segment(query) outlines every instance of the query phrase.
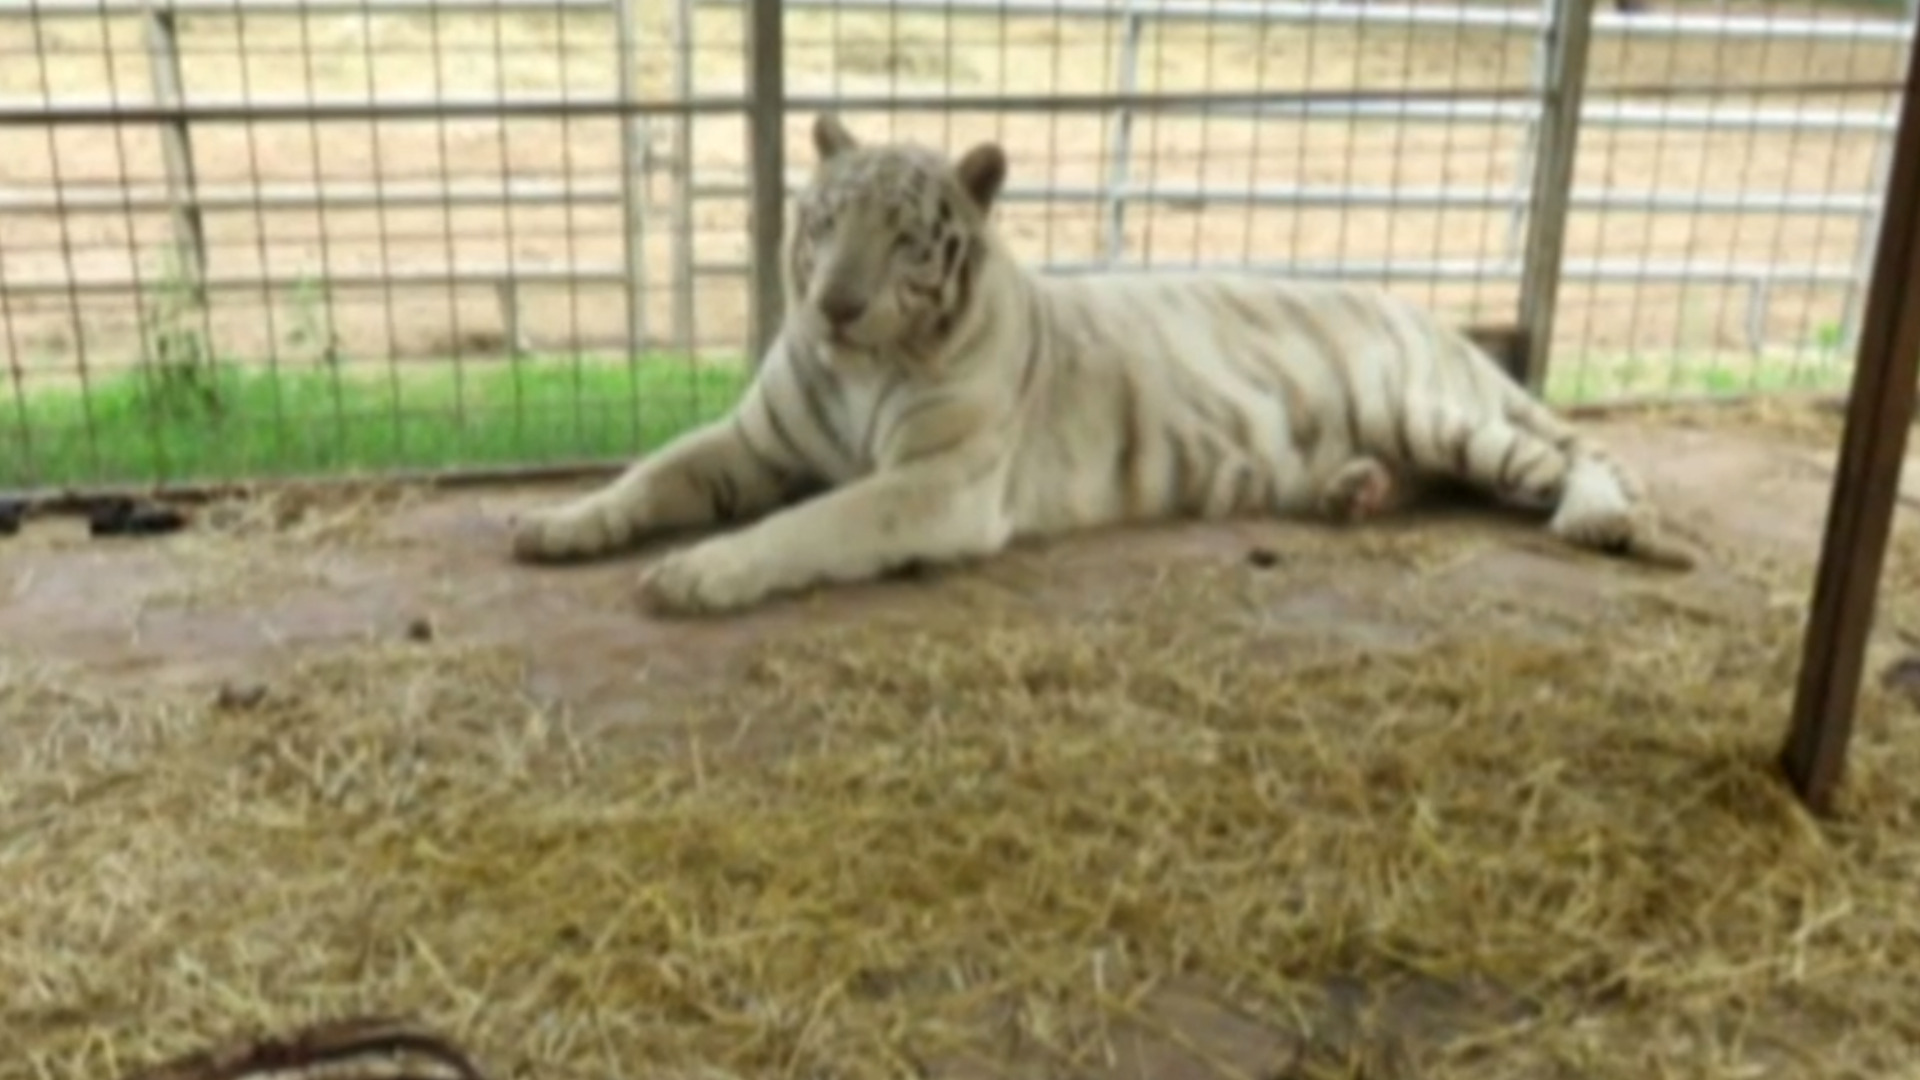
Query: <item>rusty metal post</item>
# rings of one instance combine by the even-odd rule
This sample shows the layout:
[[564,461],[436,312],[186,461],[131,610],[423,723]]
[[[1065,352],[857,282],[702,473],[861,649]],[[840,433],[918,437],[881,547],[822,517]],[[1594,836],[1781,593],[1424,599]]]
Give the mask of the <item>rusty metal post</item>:
[[1875,263],[1866,303],[1839,458],[1805,637],[1790,730],[1781,754],[1781,766],[1801,799],[1815,813],[1826,813],[1843,774],[1880,579],[1897,500],[1900,475],[1920,377],[1920,48],[1909,51],[1906,88],[1898,124]]
[[779,329],[783,314],[779,251],[783,237],[786,192],[784,134],[786,117],[782,0],[749,0],[748,66],[750,109],[748,131],[751,186],[751,333],[752,365],[756,369]]

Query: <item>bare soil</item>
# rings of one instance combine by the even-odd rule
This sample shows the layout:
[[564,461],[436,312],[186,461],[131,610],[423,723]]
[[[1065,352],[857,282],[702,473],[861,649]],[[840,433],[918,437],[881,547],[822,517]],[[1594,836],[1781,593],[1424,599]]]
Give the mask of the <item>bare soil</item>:
[[[539,683],[583,713],[627,729],[647,714],[650,688],[693,686],[724,675],[734,657],[754,643],[823,626],[937,612],[951,587],[991,588],[1011,601],[1084,606],[1132,575],[1165,572],[1165,567],[1246,559],[1256,548],[1286,549],[1287,538],[1318,527],[1260,521],[1105,530],[1015,550],[985,564],[922,578],[854,586],[784,601],[727,620],[653,621],[636,612],[629,589],[648,552],[579,567],[529,569],[506,560],[506,521],[516,510],[563,498],[583,485],[534,485],[472,492],[409,493],[386,509],[355,509],[301,536],[226,531],[216,510],[178,537],[150,541],[89,539],[80,520],[40,520],[6,543],[0,578],[0,641],[51,660],[84,664],[99,677],[137,687],[204,687],[229,679],[261,679],[298,654],[405,633],[423,619],[440,640],[514,644],[525,649]],[[1791,441],[1771,429],[1699,421],[1635,419],[1598,422],[1593,429],[1644,475],[1679,530],[1717,550],[1811,564],[1820,538],[1838,435],[1820,428]],[[1376,527],[1433,529],[1432,518],[1493,542],[1436,577],[1475,590],[1515,585],[1571,597],[1597,596],[1640,574],[1610,561],[1566,553],[1531,521],[1469,508],[1424,510]],[[1315,595],[1294,596],[1303,617],[1353,623],[1363,641],[1371,624],[1365,598],[1406,584],[1369,566],[1365,577],[1338,582],[1339,604]],[[1710,566],[1694,580],[1724,585]],[[1920,503],[1920,478],[1908,484]]]
[[[248,193],[254,185],[383,185],[429,191],[420,205],[294,209],[252,204],[207,213],[211,276],[231,283],[190,326],[224,355],[311,361],[329,344],[346,358],[497,356],[512,337],[532,350],[605,345],[626,335],[617,124],[604,118],[201,125],[191,135],[202,190]],[[0,278],[15,284],[4,310],[7,354],[36,380],[133,363],[164,269],[172,233],[167,212],[116,205],[123,182],[157,198],[165,181],[159,132],[134,125],[0,131],[0,189],[27,199],[107,191],[105,208],[9,212]],[[190,19],[181,32],[189,98],[263,99],[568,93],[601,98],[617,91],[611,18],[588,13],[434,22],[411,17]],[[1132,130],[1131,181],[1158,188],[1298,183],[1513,188],[1524,164],[1518,125],[1139,117]],[[789,92],[1088,93],[1113,89],[1118,22],[804,14],[789,20]],[[1142,43],[1141,91],[1440,87],[1468,91],[1525,86],[1534,46],[1525,34],[1225,25],[1158,27]],[[1507,210],[1201,206],[1163,201],[1126,210],[1125,248],[1156,263],[1483,260],[1515,252]],[[1628,131],[1588,128],[1577,163],[1577,188],[1771,194],[1873,190],[1878,131]],[[740,269],[748,256],[744,197],[705,196],[684,224],[674,221],[675,122],[643,124],[645,224],[639,242],[648,337],[660,346],[737,351],[745,346],[747,284],[739,272],[702,272],[688,300],[673,272],[673,230],[683,227],[700,266]],[[1875,43],[1607,37],[1595,46],[1591,99],[1660,106],[1660,97],[1603,97],[1604,88],[1896,80],[1902,51]],[[1856,256],[1864,220],[1832,215],[1653,214],[1580,209],[1569,223],[1569,259],[1843,264]],[[1697,352],[1741,347],[1754,298],[1747,284],[1687,287],[1628,281],[1563,287],[1559,334],[1566,348]],[[0,95],[145,101],[151,81],[138,21],[0,21]],[[1091,191],[1106,181],[1113,122],[1106,113],[910,114],[853,117],[860,130],[959,145],[992,136],[1011,149],[1014,187],[1069,186]],[[1002,223],[1024,257],[1091,261],[1105,252],[1107,219],[1099,202],[1009,201]],[[1761,327],[1770,342],[1801,346],[1831,332],[1850,298],[1846,288],[1773,288]],[[701,8],[694,29],[694,92],[741,93],[742,26],[735,12]],[[1513,280],[1395,283],[1467,323],[1509,320],[1518,294]],[[690,160],[710,183],[744,183],[746,126],[738,116],[704,115],[689,125]],[[657,100],[675,94],[670,8],[642,4],[634,70],[639,94]],[[1719,94],[1671,99],[1676,109],[1747,103],[1786,109],[1876,108],[1887,95]],[[607,198],[439,206],[432,192],[450,183],[497,193],[508,183],[600,190]],[[510,285],[344,285],[387,274],[434,277],[456,268]],[[22,286],[139,280],[149,292],[72,296]],[[787,124],[791,168],[806,165],[808,115]],[[1728,4],[1739,14],[1806,14],[1796,7]],[[285,286],[276,293],[249,284],[266,276]],[[602,284],[568,282],[575,273],[599,274]]]

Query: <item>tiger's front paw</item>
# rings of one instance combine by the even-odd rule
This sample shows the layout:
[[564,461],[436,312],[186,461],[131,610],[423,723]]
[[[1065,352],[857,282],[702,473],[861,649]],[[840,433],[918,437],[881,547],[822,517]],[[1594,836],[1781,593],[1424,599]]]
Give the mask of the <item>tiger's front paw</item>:
[[512,551],[517,559],[526,562],[556,562],[587,558],[607,553],[629,542],[633,533],[632,524],[597,500],[588,499],[522,514],[512,522]]
[[760,601],[768,592],[764,577],[736,544],[714,541],[667,555],[641,574],[636,598],[643,612],[666,617],[719,614],[740,611]]

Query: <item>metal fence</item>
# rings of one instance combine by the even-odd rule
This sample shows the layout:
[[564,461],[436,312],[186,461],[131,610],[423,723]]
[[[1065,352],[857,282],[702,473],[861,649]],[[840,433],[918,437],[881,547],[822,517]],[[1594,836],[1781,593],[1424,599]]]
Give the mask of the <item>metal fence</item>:
[[779,301],[771,275],[782,194],[801,182],[810,112],[831,103],[861,129],[953,146],[991,135],[1013,155],[1001,225],[1022,257],[1051,270],[1222,265],[1385,282],[1465,323],[1549,327],[1554,399],[1772,389],[1843,381],[1882,195],[1894,99],[1914,28],[1912,0],[1879,5],[1694,3],[1634,11],[1562,0],[1382,5],[1364,0],[286,0],[27,0],[0,6],[0,322],[8,388],[0,394],[0,487],[220,479],[356,469],[483,468],[631,455],[729,404]]

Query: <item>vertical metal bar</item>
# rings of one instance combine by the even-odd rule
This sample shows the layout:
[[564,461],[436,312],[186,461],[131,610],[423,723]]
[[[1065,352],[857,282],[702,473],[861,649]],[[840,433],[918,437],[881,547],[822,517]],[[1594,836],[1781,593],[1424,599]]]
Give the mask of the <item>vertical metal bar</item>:
[[[1109,266],[1114,265],[1124,252],[1126,194],[1125,187],[1129,183],[1132,143],[1133,110],[1123,106],[1113,113],[1114,126],[1107,184],[1107,234],[1104,258]],[[1138,56],[1144,20],[1134,7],[1133,0],[1127,0],[1117,74],[1117,93],[1124,95],[1136,94],[1138,81]]]
[[[1855,280],[1847,288],[1839,335],[1840,347],[1849,350],[1857,349],[1865,294],[1864,286],[1872,269],[1876,251],[1876,239],[1880,234],[1885,203],[1881,201],[1873,204],[1861,217],[1855,257]],[[1872,167],[1873,184],[1885,192],[1891,166],[1891,149],[1896,135],[1890,132],[1877,140]],[[1911,26],[1920,20],[1920,0],[1906,0],[1906,18]]]
[[[626,351],[630,358],[650,347],[645,266],[645,228],[647,183],[651,170],[647,156],[650,147],[646,119],[626,114],[620,117],[621,193],[627,334]],[[636,98],[637,27],[633,7],[639,0],[611,0],[616,18],[617,86],[621,103],[630,105]]]
[[[672,243],[672,331],[674,340],[691,357],[695,352],[693,217],[695,177],[693,158],[693,114],[682,115],[673,125],[672,166],[675,204]],[[674,93],[678,101],[690,101],[694,94],[694,0],[673,0]]]
[[11,389],[12,425],[0,420],[0,482],[0,486],[33,489],[42,481],[36,456],[35,432],[27,397],[24,351],[14,317],[10,291],[0,288],[0,346],[5,348],[7,359],[7,372]]
[[[197,177],[189,122],[183,119],[163,124],[160,133],[169,200],[171,204],[177,263],[174,271],[183,278],[187,295],[196,307],[204,303],[207,257],[204,226],[197,196]],[[184,104],[183,71],[178,50],[175,14],[168,0],[153,0],[147,7],[145,29],[152,91],[156,104],[170,107]]]
[[783,30],[781,0],[750,0],[749,29],[747,37],[750,112],[748,126],[751,196],[750,236],[752,267],[751,345],[755,369],[777,333],[783,310],[779,253],[782,241],[785,198],[784,169],[785,104]]
[[[1509,211],[1506,252],[1510,258],[1518,255],[1525,232],[1527,217],[1526,194],[1537,166],[1538,143],[1542,118],[1535,116],[1525,121],[1514,171],[1512,189],[1514,202]],[[1551,59],[1551,29],[1554,24],[1554,9],[1556,0],[1541,0],[1543,23],[1542,32],[1535,40],[1531,65],[1529,85],[1535,99],[1544,101],[1548,90],[1548,76]]]
[[[1859,229],[1854,258],[1855,280],[1847,285],[1839,336],[1842,349],[1856,349],[1859,343],[1860,323],[1866,292],[1866,286],[1876,253],[1875,241],[1880,233],[1884,205],[1876,203],[1859,216]],[[1874,182],[1884,190],[1891,163],[1891,137],[1883,135],[1877,143],[1871,168]]]
[[1860,346],[1802,653],[1791,723],[1779,761],[1790,782],[1810,811],[1827,813],[1843,772],[1892,521],[1920,374],[1920,49],[1909,51],[1907,79],[1873,276],[1865,308]]
[[1537,163],[1531,192],[1519,315],[1522,337],[1522,369],[1512,373],[1537,394],[1544,387],[1550,357],[1552,332],[1563,259],[1566,228],[1591,39],[1593,0],[1553,0],[1553,16],[1547,31],[1550,42],[1548,70],[1540,120]]

